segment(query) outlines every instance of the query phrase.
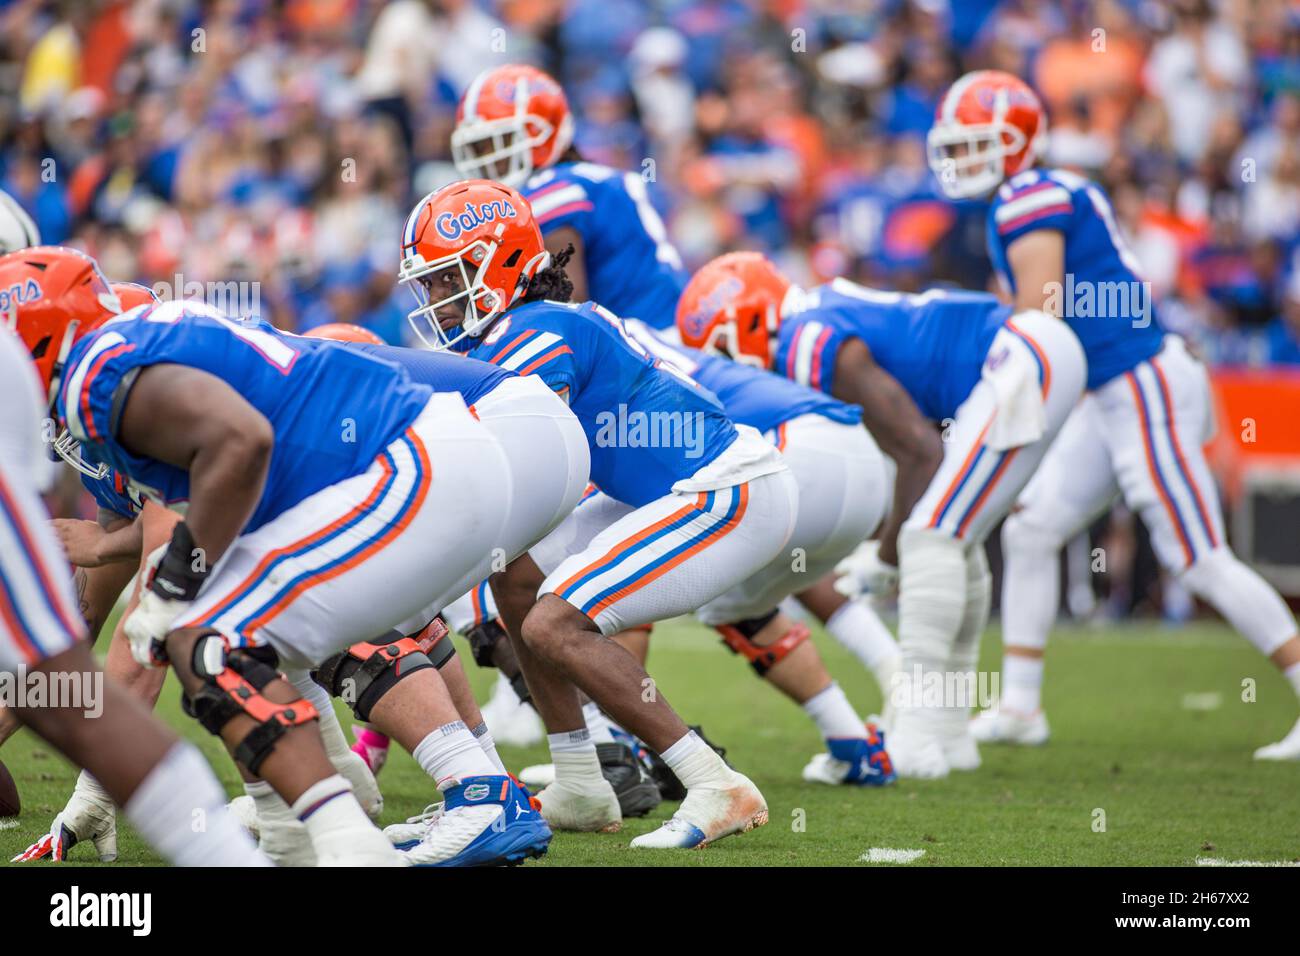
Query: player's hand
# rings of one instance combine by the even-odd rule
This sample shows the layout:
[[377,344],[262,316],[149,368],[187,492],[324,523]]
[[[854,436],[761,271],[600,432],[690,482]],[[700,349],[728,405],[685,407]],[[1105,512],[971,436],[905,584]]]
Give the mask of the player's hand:
[[116,829],[114,808],[110,805],[105,809],[90,804],[79,811],[74,806],[75,796],[66,809],[56,816],[49,831],[21,853],[12,858],[10,862],[27,862],[46,859],[56,862],[66,861],[69,850],[81,840],[73,827],[88,835],[93,844],[101,862],[113,862],[117,857]]
[[107,533],[101,525],[95,521],[77,519],[52,519],[51,524],[70,563],[75,567],[90,568],[98,567],[104,564],[99,555],[99,546]]
[[123,622],[133,659],[142,666],[150,668],[164,666],[168,662],[164,641],[174,622],[189,605],[189,601],[166,598],[156,593],[151,585],[169,545],[162,545],[149,555],[142,572],[144,576],[137,605]]
[[899,575],[897,567],[880,559],[880,541],[872,540],[863,543],[851,554],[836,565],[835,572],[839,576],[834,583],[835,591],[854,599],[867,594],[876,599],[886,599],[897,594]]

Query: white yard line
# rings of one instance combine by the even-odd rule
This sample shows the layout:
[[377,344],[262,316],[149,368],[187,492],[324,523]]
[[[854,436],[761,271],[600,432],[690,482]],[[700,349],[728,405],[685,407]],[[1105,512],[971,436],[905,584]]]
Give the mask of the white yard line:
[[858,862],[893,864],[909,864],[923,857],[927,852],[923,849],[903,849],[874,847],[858,858]]
[[1287,860],[1273,861],[1239,860],[1226,860],[1210,857],[1197,857],[1195,862],[1197,866],[1210,867],[1300,867],[1300,862]]

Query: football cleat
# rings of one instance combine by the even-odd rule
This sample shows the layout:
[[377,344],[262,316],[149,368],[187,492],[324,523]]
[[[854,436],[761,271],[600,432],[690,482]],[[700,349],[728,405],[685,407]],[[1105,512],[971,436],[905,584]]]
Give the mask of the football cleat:
[[970,720],[970,732],[974,740],[980,743],[1005,743],[1032,746],[1038,746],[1046,743],[1050,735],[1050,729],[1044,713],[1041,709],[1031,714],[1025,714],[996,705],[981,712]]
[[[641,750],[641,756],[652,778],[658,786],[663,800],[676,802],[684,799],[687,791],[659,754],[644,745]],[[700,726],[692,725],[688,728],[693,731],[726,762],[726,749],[712,743],[706,736]]]
[[1290,760],[1300,760],[1300,720],[1281,741],[1258,748],[1254,753],[1253,757],[1257,760],[1279,761]]
[[894,719],[889,752],[894,771],[902,778],[937,779],[946,777],[951,769],[946,760],[938,731],[937,720],[938,715],[927,711],[901,710]]
[[939,741],[950,770],[965,772],[977,770],[982,764],[977,742],[972,732],[972,723],[967,710],[954,708],[944,711],[936,725]]
[[429,826],[423,839],[400,855],[406,865],[424,867],[454,867],[516,865],[529,858],[538,858],[546,853],[552,834],[546,822],[532,805],[527,793],[506,775],[469,777],[444,791],[444,810]]
[[894,783],[897,777],[885,745],[884,735],[874,724],[866,724],[867,736],[863,738],[840,738],[827,740],[828,753],[817,754],[804,769],[803,778],[811,782],[865,786],[884,786]]
[[724,788],[697,787],[690,790],[676,813],[658,829],[634,839],[630,845],[635,848],[668,849],[702,848],[729,835],[746,832],[767,823],[769,810],[760,791],[746,776],[732,770],[729,785]]
[[9,862],[24,862],[48,858],[54,861],[65,861],[72,847],[88,839],[92,842],[101,862],[114,862],[117,858],[116,827],[116,811],[113,804],[94,800],[81,791],[75,789],[64,810],[55,817],[48,833]]
[[529,789],[539,791],[555,782],[556,776],[555,765],[551,763],[530,765],[522,769],[519,774],[519,778]]
[[432,824],[443,814],[444,803],[440,802],[427,806],[420,814],[410,817],[403,823],[390,825],[384,828],[384,834],[397,849],[402,850],[409,849],[422,840]]
[[623,825],[618,797],[607,781],[602,778],[601,785],[587,789],[580,789],[570,782],[556,781],[537,794],[543,816],[553,829],[583,832],[617,832]]
[[597,743],[596,749],[603,776],[612,786],[618,798],[620,809],[623,817],[643,817],[660,804],[662,799],[659,788],[631,747],[623,743]]
[[352,728],[355,741],[350,750],[363,760],[373,775],[377,777],[386,762],[389,748],[389,737],[365,727],[354,724]]

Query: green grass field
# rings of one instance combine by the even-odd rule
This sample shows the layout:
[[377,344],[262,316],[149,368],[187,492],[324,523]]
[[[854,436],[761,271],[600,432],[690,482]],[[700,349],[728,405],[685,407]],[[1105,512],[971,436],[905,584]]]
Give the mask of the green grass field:
[[[693,623],[677,622],[656,628],[649,670],[676,709],[728,749],[729,759],[762,787],[772,812],[767,827],[700,852],[656,853],[628,849],[629,838],[653,828],[676,807],[665,803],[649,818],[628,821],[620,835],[558,834],[541,866],[691,865],[696,866],[869,865],[858,861],[870,848],[925,850],[915,865],[1189,865],[1201,856],[1230,860],[1293,861],[1300,858],[1300,764],[1261,764],[1251,761],[1253,748],[1280,738],[1296,719],[1295,699],[1282,678],[1242,640],[1217,623],[1166,631],[1157,624],[1057,631],[1049,650],[1045,702],[1054,733],[1050,744],[1040,749],[985,747],[983,769],[937,782],[902,782],[884,790],[823,787],[802,782],[799,771],[821,741],[799,709],[764,685],[711,634]],[[0,751],[19,784],[25,808],[18,821],[0,821],[0,850],[5,861],[41,835],[70,792],[76,771],[25,731]],[[380,778],[387,802],[382,823],[399,821],[434,800],[434,790],[408,755],[395,749]],[[818,632],[815,640],[861,714],[877,711],[880,699],[871,679],[839,645]],[[170,684],[161,703],[161,714],[209,754],[230,794],[242,793],[235,772],[215,741],[180,713],[176,688]],[[158,862],[133,833],[120,833],[120,865]],[[501,750],[511,769],[547,759],[544,746]],[[985,640],[982,667],[997,667],[999,647],[994,631]],[[1187,695],[1220,695],[1217,709],[1187,709]],[[493,674],[470,667],[477,689],[486,692]],[[1256,701],[1242,702],[1242,681],[1256,681]],[[89,862],[95,855],[89,846],[74,849],[73,861]],[[1104,811],[1104,832],[1097,831],[1098,810]]]

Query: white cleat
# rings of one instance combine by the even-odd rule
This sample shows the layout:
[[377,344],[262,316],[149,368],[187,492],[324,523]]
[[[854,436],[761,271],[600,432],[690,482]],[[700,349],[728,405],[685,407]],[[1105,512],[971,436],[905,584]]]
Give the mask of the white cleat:
[[630,845],[635,848],[669,849],[701,848],[730,835],[747,832],[768,822],[768,809],[761,792],[746,776],[730,770],[730,784],[723,788],[696,787],[689,790],[676,813],[655,831],[635,838]]
[[395,867],[403,865],[402,855],[393,846],[379,829],[370,825],[364,827],[350,827],[333,831],[312,841],[316,854],[318,867]]
[[948,776],[950,768],[945,756],[936,721],[937,715],[926,712],[902,711],[894,719],[894,727],[888,737],[888,749],[893,768],[899,777],[918,779],[940,779]]
[[971,736],[979,743],[1004,743],[1027,746],[1039,746],[1045,744],[1051,735],[1045,713],[1040,709],[1028,715],[996,705],[977,714],[970,722]]
[[542,816],[553,829],[584,832],[617,832],[622,827],[622,817],[618,798],[612,786],[602,777],[599,785],[593,784],[590,788],[579,789],[570,784],[555,782],[535,795],[540,803]]
[[844,783],[848,775],[853,768],[846,762],[837,760],[827,753],[823,752],[814,755],[802,771],[802,777],[805,781],[830,785],[839,785]]
[[1300,720],[1281,741],[1258,748],[1253,755],[1255,760],[1277,761],[1300,760]]
[[314,867],[318,864],[317,855],[306,825],[287,813],[284,818],[259,819],[259,837],[258,848],[276,867]]
[[420,814],[410,817],[403,823],[388,825],[383,831],[385,835],[394,846],[400,849],[406,849],[421,841],[435,821],[442,816],[444,804],[441,802],[428,805]]
[[551,763],[532,765],[523,768],[517,777],[530,791],[535,793],[555,782],[556,776],[555,764]]
[[330,759],[337,772],[350,783],[354,795],[364,811],[371,820],[377,820],[382,812],[384,803],[382,794],[372,771],[361,756],[350,750],[346,750],[340,754],[331,755]]
[[531,746],[542,742],[545,737],[545,727],[533,707],[520,701],[509,680],[503,675],[499,674],[491,697],[481,709],[482,716],[497,743],[521,747]]
[[260,822],[255,802],[252,796],[245,794],[233,798],[227,805],[227,811],[235,820],[254,840],[258,840],[260,836]]
[[437,816],[426,828],[421,839],[399,854],[406,866],[434,866],[448,863],[463,853],[472,843],[487,831],[503,829],[503,809],[499,804],[480,806],[460,806]]
[[939,742],[950,771],[969,772],[979,769],[982,763],[977,742],[971,730],[971,721],[965,709],[954,709],[943,714],[937,726]]

